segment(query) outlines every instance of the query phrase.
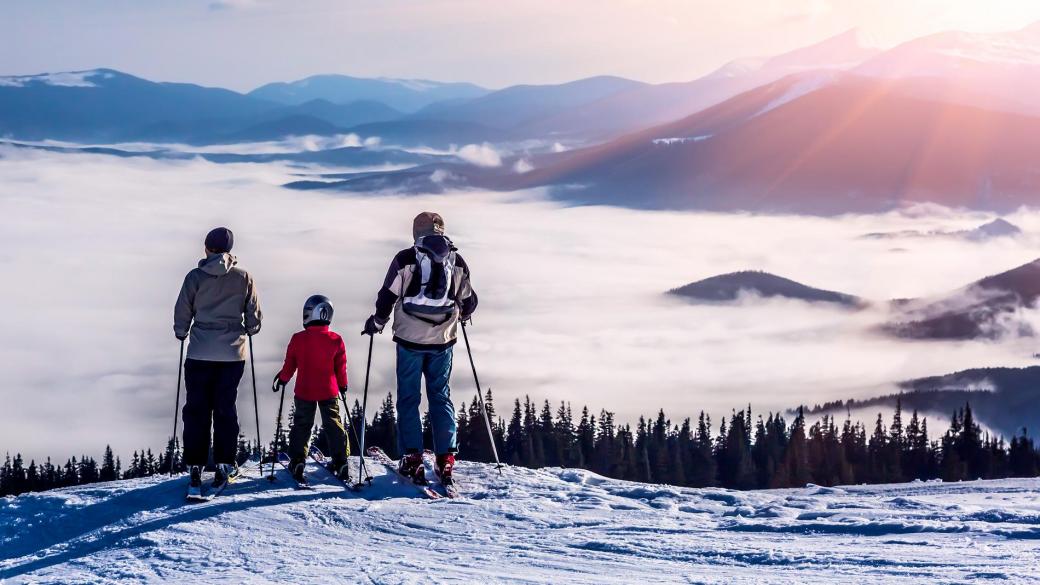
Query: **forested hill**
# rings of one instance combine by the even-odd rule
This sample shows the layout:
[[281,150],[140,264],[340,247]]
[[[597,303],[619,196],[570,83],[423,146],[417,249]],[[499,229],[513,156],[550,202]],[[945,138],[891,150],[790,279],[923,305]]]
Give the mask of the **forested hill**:
[[1033,434],[1040,432],[1040,365],[1023,368],[988,368],[970,369],[949,374],[906,381],[900,384],[905,391],[864,400],[851,399],[818,405],[808,412],[813,415],[830,414],[844,415],[847,410],[884,407],[891,410],[900,400],[905,409],[946,416],[970,402],[979,423],[1007,437],[1022,433],[1023,427]]

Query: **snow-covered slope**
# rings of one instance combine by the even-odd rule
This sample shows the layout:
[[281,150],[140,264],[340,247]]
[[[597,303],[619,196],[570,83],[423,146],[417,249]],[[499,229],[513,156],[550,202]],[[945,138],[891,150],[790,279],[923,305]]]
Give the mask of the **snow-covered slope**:
[[514,583],[836,583],[948,582],[979,579],[1023,581],[1033,578],[1040,564],[1039,480],[1008,480],[950,484],[934,483],[743,492],[714,489],[683,489],[610,480],[579,470],[506,468],[500,476],[488,465],[461,463],[457,469],[465,480],[466,500],[428,501],[381,473],[363,497],[346,492],[334,484],[320,484],[311,493],[291,490],[285,477],[272,484],[254,474],[211,503],[183,504],[184,479],[160,477],[103,484],[0,500],[0,579],[7,583],[189,582],[256,583]]

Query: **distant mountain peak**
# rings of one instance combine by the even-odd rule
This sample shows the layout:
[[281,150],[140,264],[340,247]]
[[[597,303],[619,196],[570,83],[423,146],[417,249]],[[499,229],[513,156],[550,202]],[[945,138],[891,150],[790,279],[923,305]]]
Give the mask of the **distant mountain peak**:
[[859,28],[854,28],[815,43],[771,58],[762,67],[767,68],[782,68],[794,71],[831,68],[848,69],[859,65],[880,53],[881,49]]
[[984,239],[985,238],[1008,236],[1016,236],[1021,234],[1022,230],[1010,222],[1002,218],[997,218],[976,228],[973,232]]

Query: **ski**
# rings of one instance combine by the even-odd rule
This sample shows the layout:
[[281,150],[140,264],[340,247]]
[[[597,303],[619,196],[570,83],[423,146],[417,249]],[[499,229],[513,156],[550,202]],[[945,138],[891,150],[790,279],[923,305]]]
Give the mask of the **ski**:
[[443,498],[441,494],[432,488],[429,484],[425,485],[416,484],[411,478],[403,475],[399,472],[397,464],[380,448],[376,446],[372,446],[367,449],[368,456],[379,462],[400,478],[403,483],[413,486],[424,495],[430,499],[435,500]]
[[304,490],[314,490],[314,487],[306,483],[299,483],[292,474],[292,471],[289,466],[290,460],[289,456],[283,452],[278,452],[278,462],[288,473],[291,479],[295,485],[295,489]]
[[196,494],[192,492],[190,486],[188,490],[185,497],[186,502],[191,503],[199,503],[211,501],[213,498],[212,494],[205,493],[201,490]]
[[191,494],[190,487],[185,499],[188,503],[195,503],[208,502],[224,493],[228,486],[234,483],[239,479],[244,476],[245,470],[252,467],[250,463],[240,467],[235,467],[225,483],[221,486],[217,488],[212,488],[212,478],[208,483],[203,478],[203,484],[198,494]]
[[312,445],[309,451],[310,458],[314,461],[334,479],[347,489],[356,492],[361,490],[364,485],[360,483],[354,483],[349,480],[345,481],[339,478],[331,467],[331,460],[324,455],[317,447]]
[[223,494],[229,485],[236,482],[239,478],[243,476],[243,468],[236,466],[223,484],[217,488],[212,488],[212,482],[211,485],[210,492],[207,498],[212,499]]
[[436,479],[438,484],[443,488],[445,495],[449,498],[453,499],[462,497],[457,480],[453,478],[446,482],[436,472],[436,456],[431,450],[425,450],[423,455],[424,459],[424,465],[427,469]]

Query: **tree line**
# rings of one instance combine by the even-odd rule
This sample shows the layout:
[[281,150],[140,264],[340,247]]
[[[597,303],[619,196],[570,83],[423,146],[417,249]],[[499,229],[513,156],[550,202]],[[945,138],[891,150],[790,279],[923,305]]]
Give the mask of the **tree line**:
[[[968,404],[952,413],[948,427],[934,439],[929,435],[928,420],[914,410],[906,423],[899,401],[889,422],[879,413],[872,429],[848,416],[841,422],[827,414],[810,425],[801,407],[789,424],[781,412],[755,416],[749,408],[732,412],[715,427],[706,413],[674,423],[660,409],[654,418],[640,417],[635,426],[616,423],[614,413],[604,410],[592,415],[586,406],[576,417],[569,403],[561,403],[554,409],[547,400],[539,407],[529,399],[515,401],[509,420],[497,416],[490,390],[485,399],[497,451],[504,463],[531,468],[550,467],[582,468],[617,479],[682,486],[745,489],[800,487],[812,483],[824,486],[940,479],[947,481],[1037,476],[1040,472],[1040,451],[1024,430],[1008,442],[983,431]],[[177,439],[171,439],[163,452],[156,454],[150,449],[135,451],[125,470],[120,459],[107,447],[100,464],[91,457],[70,458],[63,464],[25,462],[21,455],[7,456],[0,470],[0,496],[164,473],[184,471]],[[493,462],[493,455],[477,397],[461,405],[457,418],[460,459]],[[392,396],[388,393],[366,426],[366,445],[379,445],[392,457],[398,457],[396,412]],[[286,450],[292,412],[287,423],[263,449],[241,436],[239,440],[238,462]],[[356,400],[349,414],[350,425],[360,428],[363,408]],[[428,416],[423,421],[427,447],[434,448]],[[325,447],[323,432],[315,427],[312,438],[319,447]],[[352,454],[358,454],[357,435],[349,432]]]

